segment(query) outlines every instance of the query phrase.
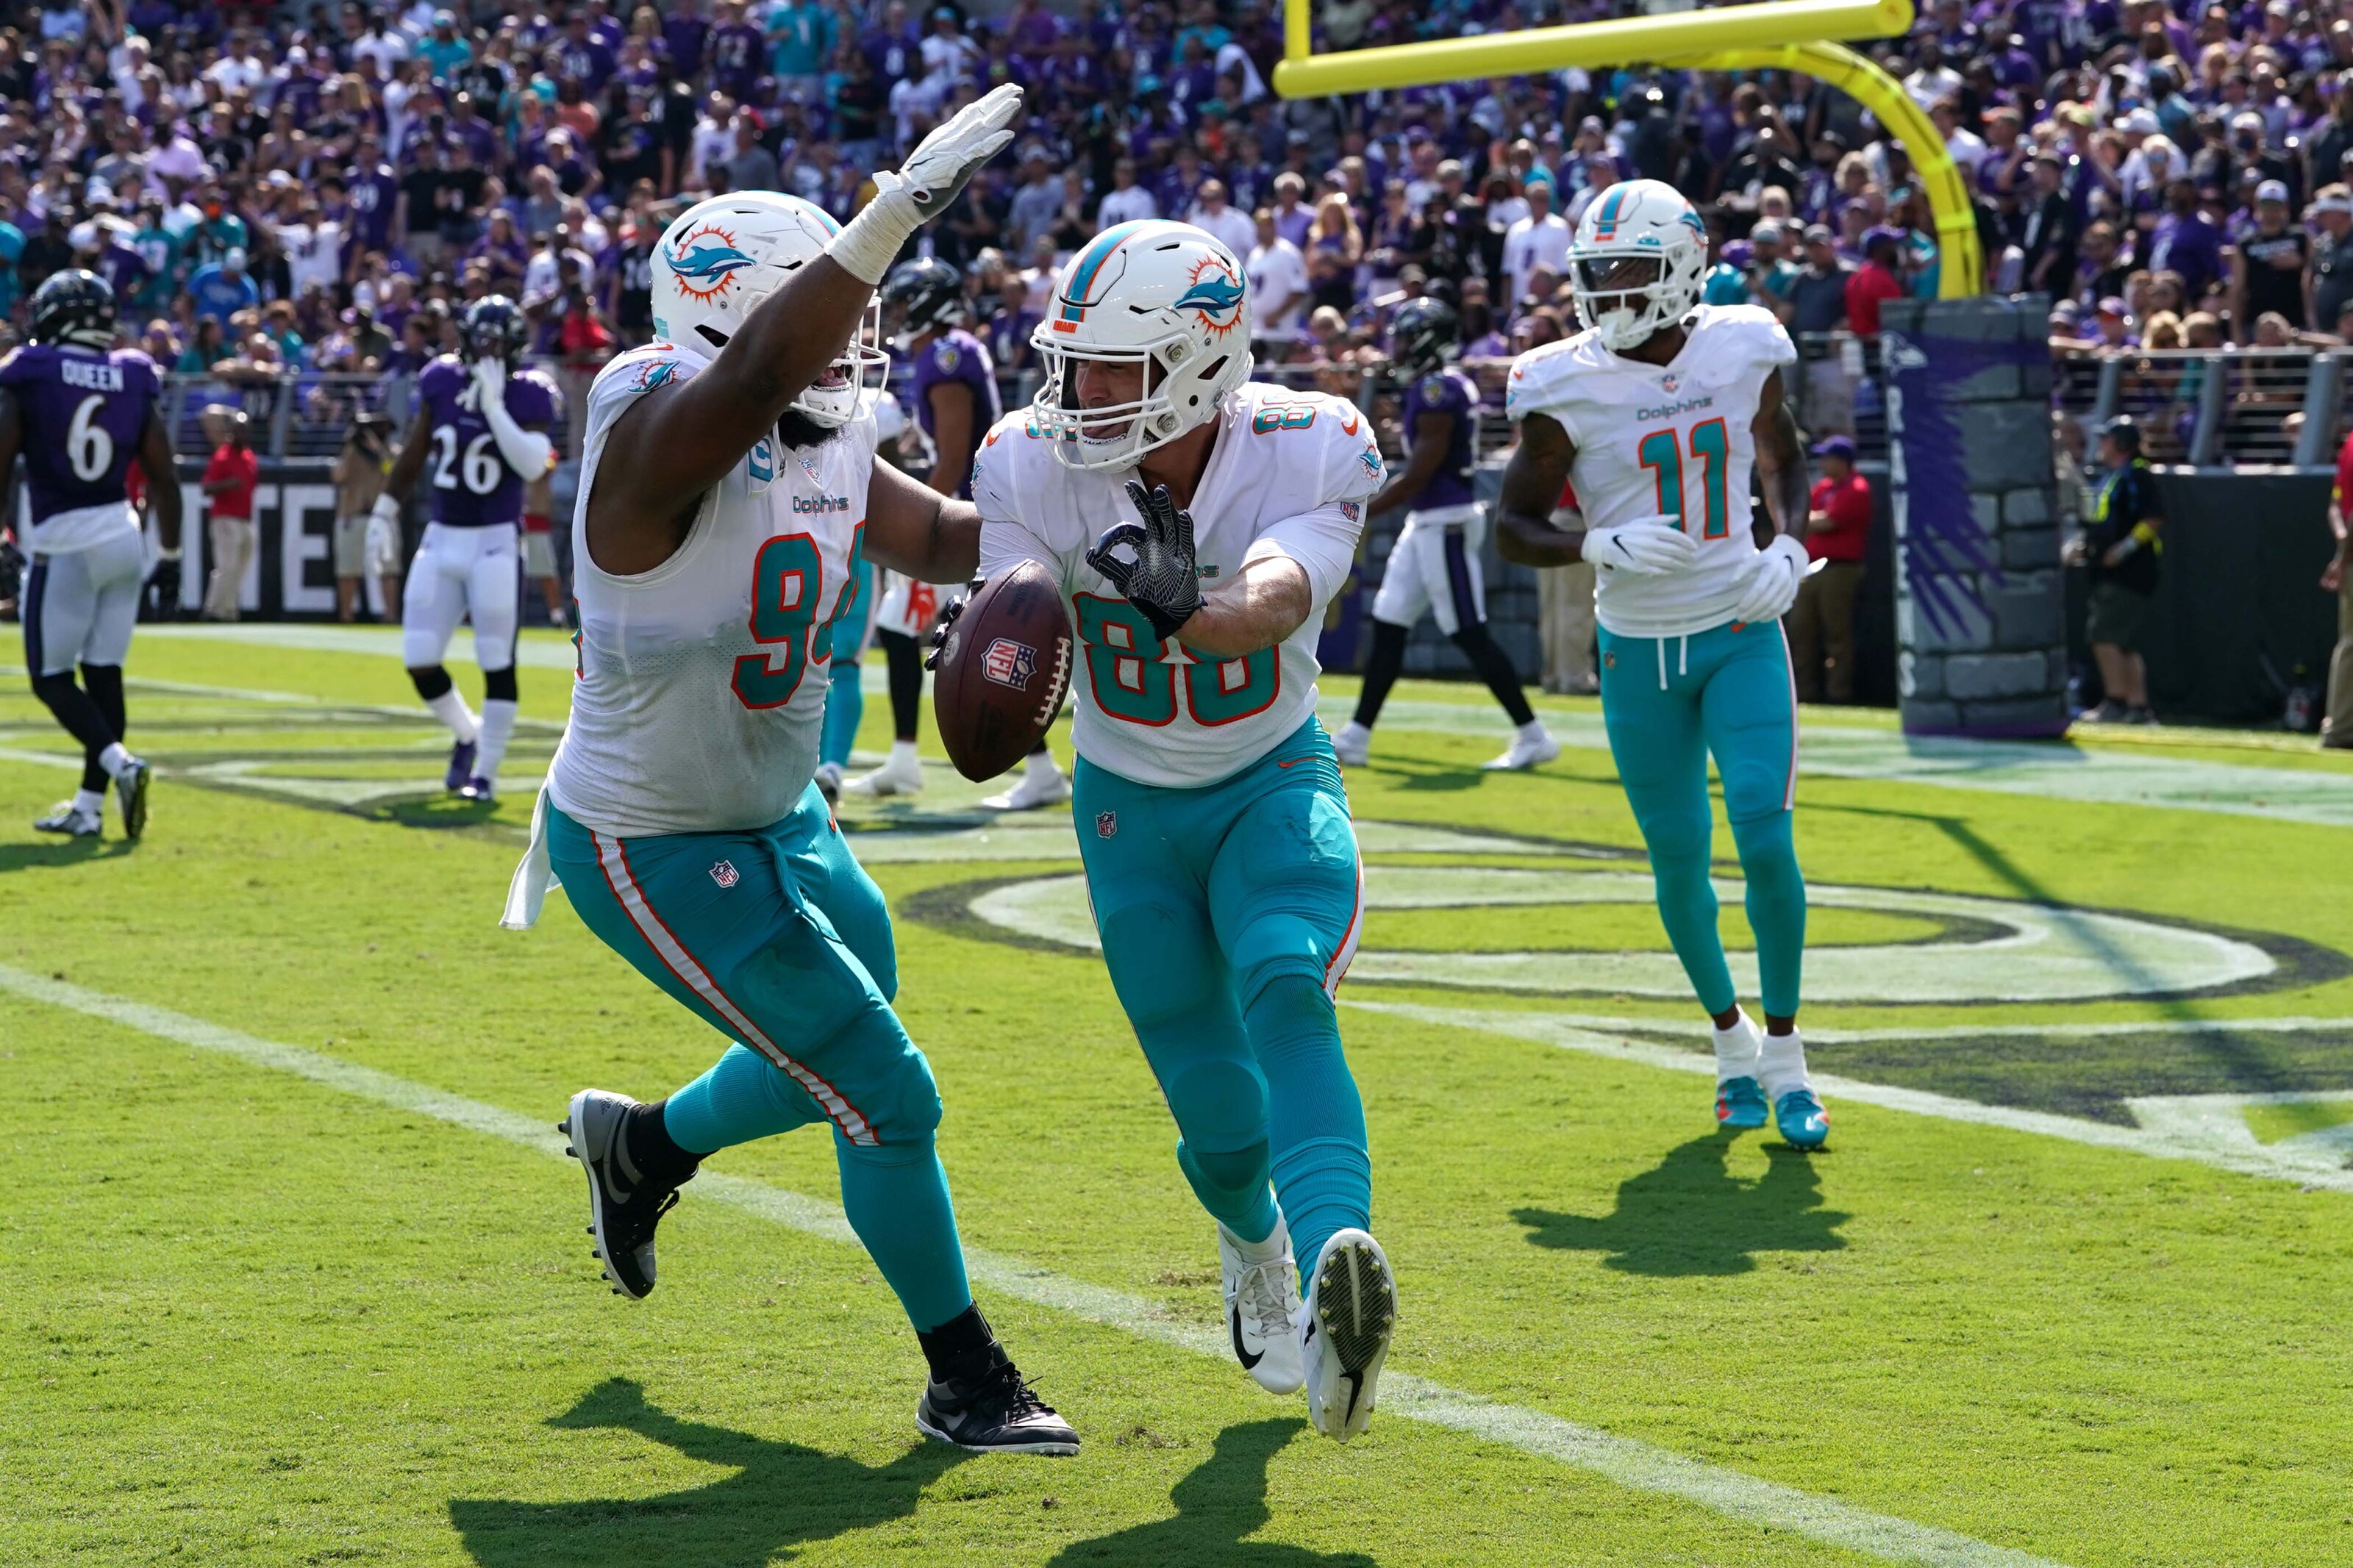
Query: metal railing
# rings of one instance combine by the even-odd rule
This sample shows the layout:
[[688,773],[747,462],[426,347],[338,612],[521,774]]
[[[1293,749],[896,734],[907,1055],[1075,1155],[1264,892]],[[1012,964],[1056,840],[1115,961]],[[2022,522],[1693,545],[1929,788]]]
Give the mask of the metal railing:
[[2346,436],[2344,383],[2353,354],[2332,349],[2288,346],[2193,350],[2064,349],[2054,352],[2053,406],[2081,421],[2088,436],[2108,418],[2129,414],[2142,428],[2145,450],[2154,462],[2198,467],[2328,466]]

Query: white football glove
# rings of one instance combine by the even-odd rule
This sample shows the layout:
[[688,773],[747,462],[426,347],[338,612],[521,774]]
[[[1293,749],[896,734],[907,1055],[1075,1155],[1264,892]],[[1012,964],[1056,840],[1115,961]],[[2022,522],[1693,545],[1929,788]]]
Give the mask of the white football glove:
[[1779,534],[1751,561],[1742,595],[1732,618],[1743,624],[1764,624],[1778,621],[1794,604],[1809,566],[1809,557],[1801,542],[1788,534]]
[[898,171],[875,173],[876,195],[828,246],[828,255],[861,281],[878,286],[910,235],[947,208],[975,172],[1012,142],[1014,133],[1008,128],[1022,109],[1022,89],[1008,82],[969,104],[925,138]]
[[379,496],[375,503],[367,524],[365,537],[365,553],[370,560],[379,562],[398,562],[400,503],[388,494]]
[[1690,565],[1697,554],[1698,542],[1683,531],[1679,518],[1662,513],[1636,518],[1624,523],[1587,530],[1582,547],[1582,559],[1599,567],[1638,575],[1667,574],[1682,571]]
[[506,368],[501,361],[494,359],[481,359],[472,362],[471,377],[480,408],[487,412],[491,406],[503,406],[503,392],[507,378]]

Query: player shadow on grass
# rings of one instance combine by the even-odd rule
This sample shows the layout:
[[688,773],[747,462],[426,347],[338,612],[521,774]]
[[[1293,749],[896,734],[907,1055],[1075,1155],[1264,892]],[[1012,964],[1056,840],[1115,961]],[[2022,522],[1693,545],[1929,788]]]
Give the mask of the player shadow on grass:
[[1232,1425],[1218,1434],[1211,1457],[1175,1484],[1170,1495],[1177,1515],[1070,1545],[1050,1561],[1049,1568],[1104,1564],[1139,1568],[1182,1568],[1189,1563],[1240,1568],[1375,1568],[1374,1560],[1359,1553],[1330,1554],[1282,1542],[1245,1541],[1272,1518],[1266,1501],[1269,1465],[1306,1424],[1295,1417]]
[[591,1568],[635,1568],[652,1563],[691,1564],[694,1568],[763,1568],[789,1549],[913,1515],[926,1487],[971,1454],[926,1439],[881,1468],[800,1446],[681,1419],[647,1402],[638,1383],[615,1378],[590,1391],[569,1411],[546,1422],[558,1429],[624,1429],[702,1463],[735,1468],[735,1474],[702,1487],[648,1497],[547,1503],[455,1498],[448,1504],[452,1522],[480,1568],[520,1568],[523,1564],[565,1563]]
[[101,838],[63,838],[44,842],[0,844],[0,875],[24,870],[63,867],[117,858],[132,852],[135,842],[119,836]]
[[1848,1245],[1836,1230],[1852,1215],[1823,1208],[1816,1159],[1784,1144],[1767,1142],[1767,1172],[1754,1183],[1734,1176],[1725,1163],[1736,1134],[1721,1129],[1672,1149],[1658,1166],[1621,1183],[1614,1213],[1600,1218],[1534,1208],[1515,1209],[1513,1218],[1528,1228],[1531,1245],[1559,1249],[1606,1252],[1606,1268],[1654,1277],[1730,1276],[1755,1270],[1757,1252],[1833,1252]]

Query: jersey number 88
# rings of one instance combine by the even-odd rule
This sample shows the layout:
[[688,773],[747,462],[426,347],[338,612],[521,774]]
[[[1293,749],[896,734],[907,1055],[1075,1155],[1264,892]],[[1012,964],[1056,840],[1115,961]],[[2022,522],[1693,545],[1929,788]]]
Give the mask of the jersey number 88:
[[1169,663],[1168,647],[1143,614],[1124,600],[1083,594],[1075,595],[1078,636],[1085,649],[1091,688],[1097,707],[1113,719],[1155,727],[1172,723],[1177,712],[1176,688],[1185,688],[1185,705],[1196,723],[1208,728],[1233,722],[1266,710],[1280,694],[1280,652],[1271,647],[1238,659],[1219,659],[1186,649],[1186,664]]

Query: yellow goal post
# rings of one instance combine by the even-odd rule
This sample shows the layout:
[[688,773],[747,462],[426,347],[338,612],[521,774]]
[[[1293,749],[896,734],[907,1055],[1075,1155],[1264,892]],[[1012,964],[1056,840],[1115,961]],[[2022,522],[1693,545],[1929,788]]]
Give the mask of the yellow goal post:
[[1931,121],[1887,70],[1837,40],[1902,36],[1915,19],[1911,0],[1783,0],[1318,54],[1311,48],[1310,0],[1285,0],[1285,57],[1276,68],[1273,86],[1283,98],[1350,94],[1484,78],[1545,74],[1571,68],[1599,70],[1650,62],[1672,68],[1723,70],[1772,68],[1805,73],[1847,92],[1868,109],[1905,150],[1929,205],[1940,247],[1939,295],[1945,299],[1972,296],[1983,289],[1983,258],[1968,188]]

